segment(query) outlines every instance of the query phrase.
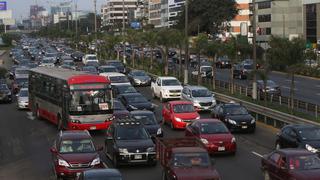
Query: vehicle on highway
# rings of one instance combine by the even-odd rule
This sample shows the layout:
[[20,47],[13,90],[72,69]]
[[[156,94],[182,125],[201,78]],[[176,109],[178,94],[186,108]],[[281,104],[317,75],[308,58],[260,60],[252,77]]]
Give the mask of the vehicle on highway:
[[113,99],[113,115],[115,118],[116,119],[121,119],[129,117],[129,112],[126,108],[122,103],[121,101],[117,99]]
[[112,87],[113,97],[117,98],[119,95],[124,94],[133,93],[137,93],[138,91],[131,85],[125,84],[122,84],[118,85],[113,85]]
[[188,101],[171,101],[169,102],[164,104],[162,110],[162,115],[164,123],[165,123],[169,124],[172,129],[183,129],[190,124],[195,120],[200,119],[200,116],[194,107],[192,102]]
[[81,174],[77,180],[122,180],[122,176],[118,169],[112,169],[108,168],[106,169],[92,169],[84,171]]
[[186,137],[192,137],[197,139],[202,142],[210,154],[225,153],[235,154],[236,152],[236,140],[234,136],[233,136],[225,125],[224,123],[217,119],[200,119],[196,121],[195,121],[188,126],[186,127],[185,134]]
[[52,147],[50,149],[52,157],[53,167],[54,165],[54,171],[56,178],[74,178],[80,175],[82,171],[90,169],[98,168],[102,168],[104,167],[100,158],[98,151],[103,150],[100,148],[96,149],[94,145],[93,140],[91,136],[88,131],[74,130],[70,130],[68,131],[60,131],[56,137]]
[[52,58],[44,57],[41,61],[39,65],[39,67],[54,67],[55,66],[55,62],[57,62]]
[[226,68],[230,69],[232,65],[231,62],[231,60],[226,56],[221,56],[223,57],[218,57],[217,62],[216,60],[215,64],[217,68],[222,68],[220,69],[225,68]]
[[251,64],[236,64],[238,65],[234,65],[233,73],[233,77],[235,78],[242,79],[249,79],[247,78],[251,75],[250,74],[253,70],[253,65]]
[[113,73],[100,73],[100,77],[101,76],[107,77],[111,82],[111,85],[131,85],[130,81],[128,80],[127,76],[121,73],[115,72],[111,72]]
[[123,104],[127,109],[128,111],[139,110],[147,110],[154,111],[155,108],[154,104],[153,104],[141,94],[139,93],[125,93],[127,94],[122,94],[118,95],[118,98]]
[[82,69],[82,71],[87,73],[90,74],[97,75],[98,73],[97,69],[93,66],[83,66]]
[[74,60],[76,62],[81,62],[84,55],[84,53],[78,51],[73,53],[72,52],[71,56]]
[[272,179],[279,180],[318,180],[320,176],[320,161],[319,157],[315,154],[303,149],[293,149],[289,148],[285,149],[276,150],[268,154],[263,156],[261,162],[261,167],[265,180],[274,180]]
[[211,112],[211,116],[214,118],[218,118],[219,119],[227,125],[231,132],[235,131],[239,131],[254,132],[256,127],[256,122],[255,118],[251,115],[249,113],[245,107],[239,104],[235,103],[222,103],[217,105],[213,108]]
[[104,73],[118,72],[118,69],[114,66],[102,66],[98,67],[98,70],[99,74]]
[[29,109],[29,101],[28,88],[22,88],[16,96],[17,96],[17,108],[20,109]]
[[11,103],[12,101],[12,94],[10,90],[7,85],[8,84],[1,83],[0,86],[0,102],[6,102]]
[[112,94],[109,80],[101,76],[85,74],[82,72],[59,68],[38,67],[30,70],[29,95],[29,106],[35,116],[39,119],[44,118],[57,125],[57,129],[74,129],[85,130],[83,129],[93,130],[106,129],[111,124],[113,117],[113,109],[111,101]]
[[206,149],[201,142],[194,138],[171,138],[173,139],[165,138],[158,138],[156,148],[157,146],[157,157],[162,167],[162,179],[167,180],[172,180],[176,179],[181,180],[187,180],[191,179],[198,180],[220,180],[220,176],[216,169],[214,168],[213,163]]
[[111,66],[113,66],[117,68],[118,70],[118,72],[122,73],[126,73],[126,69],[123,63],[117,60],[108,60],[107,62],[106,60],[106,65]]
[[156,165],[157,162],[156,159],[155,145],[146,129],[145,129],[143,124],[133,119],[119,119],[114,121],[110,126],[107,131],[107,136],[105,142],[105,147],[106,155],[112,160],[114,167],[118,167],[124,164],[147,164]]
[[128,73],[128,78],[132,85],[135,86],[149,86],[151,83],[151,78],[148,74],[147,75],[145,71],[141,70],[133,70]]
[[264,97],[264,93],[265,91],[267,95],[272,95],[281,96],[281,90],[280,86],[273,81],[271,80],[267,80],[266,83],[266,87],[264,87],[264,81],[262,80],[257,80],[257,84],[258,92],[260,96],[261,99],[265,98]]
[[153,98],[159,97],[161,102],[163,102],[168,99],[181,99],[181,93],[183,88],[179,80],[174,77],[159,77],[153,82],[151,82],[151,89]]
[[206,88],[207,87],[199,86],[191,86],[187,85],[189,86],[184,86],[182,92],[182,98],[189,101],[193,102],[194,107],[199,111],[207,111],[214,107],[216,104],[216,100],[213,93]]
[[65,66],[69,66],[71,68],[69,69],[76,70],[77,69],[76,65],[73,60],[63,60],[61,64],[61,67]]
[[163,131],[160,125],[161,122],[162,124],[162,121],[158,122],[153,112],[152,111],[142,110],[136,110],[130,112],[130,118],[137,120],[141,122],[152,137],[163,137]]
[[29,78],[28,80],[29,75],[27,74],[21,74],[23,75],[15,76],[14,81],[13,81],[11,86],[13,94],[17,94],[20,90],[21,88],[25,86],[26,83],[27,85]]
[[311,152],[320,154],[320,127],[314,125],[302,124],[295,124],[291,125],[287,125],[282,128],[278,134],[277,133],[276,146],[275,144],[276,149],[285,148],[303,148],[308,150]]
[[[200,73],[201,77],[208,77],[208,73],[211,73],[212,76],[212,66],[203,65],[205,66],[200,66]],[[196,68],[193,72],[192,70],[192,75],[197,76],[198,74],[198,68]]]
[[87,54],[85,55],[84,55],[82,59],[82,63],[85,65],[87,65],[88,62],[94,62],[99,63],[97,56],[94,54]]

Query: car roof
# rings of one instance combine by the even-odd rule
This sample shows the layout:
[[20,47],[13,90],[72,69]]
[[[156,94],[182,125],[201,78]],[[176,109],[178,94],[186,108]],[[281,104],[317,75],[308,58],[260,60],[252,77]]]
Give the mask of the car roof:
[[164,80],[168,80],[166,79],[170,80],[168,79],[173,79],[177,80],[177,78],[168,76],[160,76],[157,78]]
[[126,97],[127,97],[139,95],[140,96],[142,96],[142,94],[137,92],[133,93],[125,93],[120,95]]
[[223,103],[223,105],[222,103],[223,107],[232,107],[236,106],[241,107],[239,106],[243,107],[243,106],[237,103]]
[[218,119],[210,118],[208,119],[198,119],[197,122],[204,123],[208,123],[212,122],[217,123],[223,123]]
[[133,115],[147,114],[155,114],[151,111],[147,110],[133,110],[135,111],[131,111],[130,114]]
[[189,90],[197,90],[202,89],[206,89],[208,88],[201,86],[197,86],[189,85],[184,87],[191,89]]
[[116,72],[109,72],[105,73],[101,73],[102,75],[110,77],[119,76],[126,76],[124,74]]
[[207,154],[207,150],[203,148],[199,147],[175,147],[177,148],[173,148],[172,151],[174,153],[204,153],[206,152]]
[[171,101],[167,103],[174,105],[183,104],[194,104],[190,101],[176,100],[178,101]]
[[86,139],[91,138],[91,137],[88,131],[76,130],[68,130],[66,131],[60,131],[60,135],[61,139]]
[[84,171],[85,178],[86,177],[95,177],[95,175],[97,175],[102,176],[102,175],[107,177],[112,176],[121,176],[121,174],[118,169],[92,169]]
[[311,155],[315,154],[305,149],[297,148],[286,148],[277,150],[279,152],[284,154],[288,156],[306,155]]

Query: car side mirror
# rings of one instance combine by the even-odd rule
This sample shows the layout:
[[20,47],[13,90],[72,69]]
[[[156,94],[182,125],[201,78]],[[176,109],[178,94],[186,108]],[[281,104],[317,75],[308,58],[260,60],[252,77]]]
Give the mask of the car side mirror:
[[51,148],[50,149],[51,153],[56,154],[57,153],[57,149],[53,147]]

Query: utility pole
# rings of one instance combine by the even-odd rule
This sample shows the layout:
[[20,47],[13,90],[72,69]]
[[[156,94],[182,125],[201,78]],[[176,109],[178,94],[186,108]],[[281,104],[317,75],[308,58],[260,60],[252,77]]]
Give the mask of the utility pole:
[[123,63],[126,64],[126,56],[125,51],[126,53],[125,37],[125,1],[123,0],[123,5],[122,3],[123,7],[123,23],[122,21],[123,25],[122,30],[123,44]]
[[94,18],[95,32],[95,39],[97,42],[97,16],[96,5],[96,1],[98,0],[94,0],[94,16],[95,14]]
[[75,35],[76,39],[75,37],[76,43],[76,50],[78,50],[78,21],[77,6],[77,0],[75,0],[75,32],[76,30]]
[[256,66],[257,62],[256,45],[256,0],[252,0],[253,9],[252,7],[253,15],[253,21],[252,19],[253,31],[252,29],[253,33],[253,66],[255,74],[254,72],[253,76],[252,93],[252,97],[255,101],[257,98],[257,81]]
[[188,0],[186,0],[185,3],[185,61],[184,78],[184,84],[188,84],[188,71],[189,67],[188,69],[189,63],[189,46],[188,29]]

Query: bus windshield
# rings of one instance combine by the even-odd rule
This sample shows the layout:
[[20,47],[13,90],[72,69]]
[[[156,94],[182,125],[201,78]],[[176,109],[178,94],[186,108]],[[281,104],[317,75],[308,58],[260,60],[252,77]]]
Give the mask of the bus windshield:
[[110,98],[110,92],[105,89],[96,89],[94,90],[77,90],[71,91],[70,110],[70,115],[87,115],[102,114],[106,114],[111,112],[112,110]]

